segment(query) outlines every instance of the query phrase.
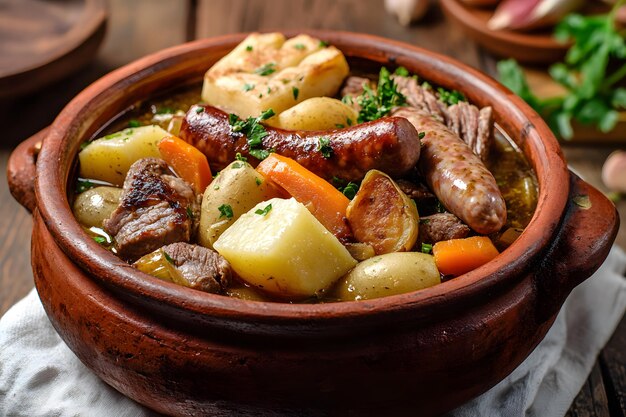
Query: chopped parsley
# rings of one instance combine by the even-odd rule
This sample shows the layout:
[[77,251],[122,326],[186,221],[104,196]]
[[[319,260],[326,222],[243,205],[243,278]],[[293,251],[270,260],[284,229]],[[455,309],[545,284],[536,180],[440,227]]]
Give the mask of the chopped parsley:
[[192,213],[191,207],[187,206],[186,211],[187,215],[189,219],[193,220],[194,218],[193,211]]
[[174,114],[175,112],[172,108],[168,107],[163,107],[159,109],[156,109],[155,114]]
[[359,189],[359,188],[358,184],[352,182],[348,182],[348,184],[344,187],[340,187],[339,189],[348,199],[352,200],[355,196]]
[[395,82],[391,79],[389,71],[385,67],[381,67],[379,77],[378,86],[376,91],[372,90],[367,84],[364,84],[364,92],[356,99],[361,108],[358,118],[358,122],[363,122],[376,120],[389,114],[394,107],[405,105],[406,100],[405,96],[398,91]]
[[115,133],[109,134],[103,137],[102,139],[105,140],[109,140],[122,136],[122,132],[117,132]]
[[347,118],[346,121],[346,122],[348,126],[352,126],[353,124],[353,122],[351,118]]
[[255,88],[255,85],[253,84],[245,83],[243,87],[243,91],[246,92],[247,92]]
[[244,162],[247,162],[247,158],[241,155],[241,153],[237,152],[235,158],[236,160]]
[[432,251],[432,244],[422,243],[421,246],[421,252],[423,253],[430,254]]
[[426,133],[422,131],[423,132],[419,132],[418,135],[418,137],[420,140],[424,138],[426,134]]
[[242,164],[239,162],[234,162],[231,167],[231,169],[238,169],[242,168],[243,164]]
[[256,118],[249,117],[247,120],[241,120],[236,114],[229,114],[229,123],[233,132],[237,133],[239,132],[246,135],[249,148],[249,154],[254,157],[260,160],[267,158],[271,150],[262,149],[262,139],[266,137],[268,133],[265,128],[260,122],[268,119],[276,114],[272,109],[268,109]]
[[174,261],[165,250],[164,252],[163,250],[163,254],[167,262],[169,262],[169,263],[174,265],[175,264]]
[[245,49],[247,52],[251,52],[253,50],[253,46],[249,45],[247,45]]
[[95,184],[88,180],[86,180],[78,179],[76,185],[76,193],[79,194],[84,192],[96,186]]
[[93,239],[96,242],[101,245],[107,243],[107,239],[105,237],[101,236],[94,236]]
[[326,41],[321,40],[319,43],[319,47],[321,48],[325,48],[329,46],[329,43]]
[[257,177],[255,177],[255,182],[257,186],[260,186],[262,183],[261,179]]
[[345,128],[345,125],[341,124],[335,124],[335,127],[339,129],[341,129]]
[[294,99],[295,100],[299,99],[298,98],[299,93],[299,89],[296,87],[292,87],[292,91]]
[[456,90],[447,90],[441,87],[436,90],[439,94],[439,100],[448,105],[452,105],[456,104],[460,101],[467,101],[463,94]]
[[134,128],[139,127],[141,126],[141,122],[139,120],[133,119],[128,122],[128,128]]
[[353,100],[351,95],[347,95],[343,97],[342,98],[341,100],[344,104],[351,105],[353,104]]
[[410,75],[409,71],[404,67],[401,66],[395,69],[394,73],[396,75],[405,77],[409,77]]
[[294,48],[298,50],[302,50],[306,49],[305,45],[301,43],[298,43],[294,45]]
[[205,111],[204,107],[198,106],[195,110],[196,114],[199,114]]
[[222,204],[222,205],[218,207],[220,214],[219,218],[225,217],[229,219],[233,218],[233,213],[232,208],[230,205],[226,204]]
[[322,153],[322,156],[326,159],[331,158],[334,152],[332,147],[330,145],[330,139],[327,137],[320,137],[319,140],[317,150]]
[[255,214],[263,216],[266,216],[272,208],[272,204],[269,204],[262,209],[257,209],[255,212]]
[[266,76],[271,74],[275,72],[276,68],[275,69],[276,64],[271,62],[262,66],[256,70],[255,69],[255,73],[262,76]]

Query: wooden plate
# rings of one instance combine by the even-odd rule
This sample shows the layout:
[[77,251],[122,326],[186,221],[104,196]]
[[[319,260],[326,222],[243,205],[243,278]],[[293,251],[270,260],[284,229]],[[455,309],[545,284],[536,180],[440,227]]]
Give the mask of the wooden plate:
[[487,23],[493,14],[493,9],[478,8],[465,5],[457,0],[441,0],[441,5],[447,17],[458,25],[473,39],[484,48],[501,57],[512,58],[525,63],[549,63],[557,61],[563,58],[568,48],[568,44],[561,44],[553,38],[551,29],[527,33],[502,30],[495,31],[488,28]]
[[28,0],[3,0],[0,6],[0,98],[14,96],[34,91],[41,87],[64,77],[86,65],[94,56],[104,36],[106,26],[107,10],[105,0],[66,0],[62,1]]

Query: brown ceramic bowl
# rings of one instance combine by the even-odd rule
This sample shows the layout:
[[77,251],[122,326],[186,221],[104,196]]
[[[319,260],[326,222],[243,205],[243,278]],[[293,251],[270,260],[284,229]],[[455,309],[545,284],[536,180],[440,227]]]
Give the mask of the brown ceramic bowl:
[[[99,246],[83,232],[70,211],[67,196],[80,143],[130,105],[171,87],[200,81],[203,72],[244,38],[244,34],[197,41],[156,53],[109,74],[83,91],[63,110],[47,133],[35,167],[32,160],[35,137],[14,152],[8,172],[14,196],[33,209],[32,262],[37,290],[54,327],[77,356],[102,379],[122,393],[159,412],[176,415],[247,415],[392,414],[431,415],[450,410],[491,387],[518,366],[542,339],[570,291],[600,266],[613,242],[619,222],[614,206],[599,192],[568,171],[557,142],[543,121],[520,99],[488,77],[449,58],[402,43],[365,35],[326,31],[311,33],[341,48],[355,68],[400,64],[431,82],[462,91],[473,103],[493,106],[496,120],[515,140],[535,169],[540,189],[537,210],[529,226],[514,244],[488,264],[453,280],[425,290],[368,301],[310,305],[245,301],[196,291],[144,275]],[[29,187],[36,169],[36,198],[29,200]],[[573,197],[588,196],[591,207],[576,205]]]

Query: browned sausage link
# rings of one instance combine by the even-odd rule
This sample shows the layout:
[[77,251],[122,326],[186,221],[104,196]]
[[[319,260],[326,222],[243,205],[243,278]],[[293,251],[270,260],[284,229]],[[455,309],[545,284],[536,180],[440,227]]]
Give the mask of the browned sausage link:
[[[336,177],[352,181],[361,180],[369,169],[378,169],[393,177],[401,176],[414,167],[419,159],[420,147],[416,130],[405,118],[386,117],[375,121],[366,123],[343,129],[324,131],[288,131],[270,127],[266,127],[268,135],[262,140],[264,149],[268,150],[273,149],[276,153],[294,159],[309,170],[326,179]],[[185,117],[180,132],[180,137],[195,146],[206,155],[212,168],[220,170],[234,160],[238,152],[247,157],[251,164],[256,165],[259,161],[249,155],[249,147],[244,134],[232,132],[227,113],[210,106],[204,106],[204,111],[196,110],[198,106],[192,106]],[[320,141],[326,137],[333,153],[326,159],[320,149]]]
[[395,116],[407,117],[419,132],[423,132],[421,157],[419,161],[419,169],[433,191],[447,209],[461,219],[471,228],[478,233],[487,234],[500,230],[506,222],[506,205],[494,178],[490,172],[468,146],[444,125],[429,115],[416,109],[402,108],[394,113]]

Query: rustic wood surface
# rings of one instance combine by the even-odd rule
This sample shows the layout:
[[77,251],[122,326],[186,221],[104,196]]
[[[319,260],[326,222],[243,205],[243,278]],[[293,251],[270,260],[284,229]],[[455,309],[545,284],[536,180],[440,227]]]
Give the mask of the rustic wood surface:
[[[446,22],[438,6],[434,6],[421,24],[405,28],[384,12],[382,0],[275,0],[266,2],[250,0],[193,0],[173,2],[166,0],[110,0],[107,34],[101,49],[93,63],[72,77],[42,89],[35,94],[15,99],[0,101],[0,124],[4,129],[0,159],[0,166],[6,169],[8,155],[16,144],[48,125],[71,98],[88,84],[109,71],[146,54],[192,39],[245,31],[281,29],[322,28],[370,33],[404,41],[452,56],[465,63],[488,72],[493,70],[493,58],[483,52],[457,28]],[[0,185],[0,256],[0,316],[33,287],[29,255],[31,223],[30,215],[11,198],[5,180]],[[600,356],[589,378],[570,409],[568,416],[626,416],[626,320],[622,320],[615,334]],[[606,192],[600,180],[600,169],[606,156],[616,148],[612,147],[564,145],[563,150],[570,164],[593,185]],[[626,226],[622,225],[616,243],[626,249]],[[622,217],[626,219],[626,200],[616,204]]]

